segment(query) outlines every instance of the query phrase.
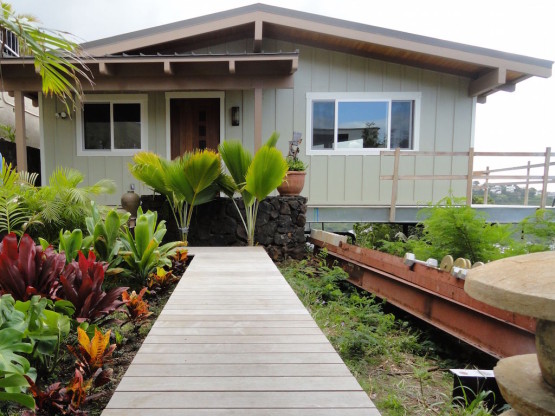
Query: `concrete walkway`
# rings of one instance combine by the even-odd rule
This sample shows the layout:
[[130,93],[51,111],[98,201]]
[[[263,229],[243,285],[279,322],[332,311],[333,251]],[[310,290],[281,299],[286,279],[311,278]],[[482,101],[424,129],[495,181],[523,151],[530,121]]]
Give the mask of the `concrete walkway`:
[[378,411],[347,368],[271,260],[262,248],[189,248],[194,258],[144,342],[102,415],[107,416],[173,415],[178,416],[233,415],[248,416],[259,415],[286,416],[379,416]]

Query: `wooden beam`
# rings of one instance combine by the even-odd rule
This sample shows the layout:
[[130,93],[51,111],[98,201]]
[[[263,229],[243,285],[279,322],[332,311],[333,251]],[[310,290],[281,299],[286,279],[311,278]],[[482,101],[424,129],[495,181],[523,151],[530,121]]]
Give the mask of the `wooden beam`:
[[263,92],[261,87],[257,87],[254,91],[254,147],[255,153],[262,145],[262,100]]
[[291,74],[295,73],[298,69],[298,57],[297,57],[293,59],[291,63]]
[[17,168],[18,171],[27,171],[27,152],[25,135],[26,137],[25,120],[25,106],[24,95],[22,91],[16,90],[14,94],[15,125],[16,158]]
[[466,198],[466,202],[467,206],[471,206],[472,204],[472,192],[473,174],[474,152],[474,148],[472,147],[471,146],[469,150],[468,163],[467,173],[468,177],[467,181]]
[[389,222],[392,223],[395,221],[396,211],[396,206],[398,194],[399,167],[400,159],[400,148],[396,148],[395,151],[393,172],[393,176],[392,191],[390,209]]
[[99,72],[101,75],[108,76],[112,76],[114,75],[114,71],[112,65],[102,62],[100,62],[99,65]]
[[497,68],[475,80],[470,83],[468,95],[471,97],[481,96],[488,92],[497,88],[506,83],[506,68]]
[[167,75],[174,75],[173,66],[172,68],[172,63],[168,61],[164,61],[163,68],[164,66],[164,74]]
[[253,48],[253,52],[257,53],[261,52],[262,48],[262,31],[263,33],[262,27],[263,25],[262,20],[256,20],[255,23],[254,37]]
[[236,73],[236,69],[235,62],[234,60],[230,60],[229,63],[229,72],[230,74],[234,74]]
[[498,91],[510,92],[514,92],[516,89],[516,85],[514,84],[504,84],[500,86],[494,89]]
[[[291,74],[281,75],[265,75],[253,76],[237,74],[233,75],[229,74],[225,75],[210,77],[199,75],[187,76],[177,74],[171,77],[130,76],[96,77],[94,87],[90,83],[82,82],[84,92],[137,91],[163,91],[170,90],[174,91],[217,90],[250,90],[259,85],[266,89],[292,89],[294,85],[294,78]],[[39,78],[29,78],[23,77],[15,79],[4,79],[4,86],[12,90],[41,91],[41,83]]]
[[[540,208],[542,209],[546,207],[547,197],[547,186],[549,178],[549,170],[551,154],[551,147],[547,147],[546,149],[545,156],[545,162],[543,179],[542,190],[542,195],[540,204]],[[533,178],[533,176],[529,176],[529,178]]]

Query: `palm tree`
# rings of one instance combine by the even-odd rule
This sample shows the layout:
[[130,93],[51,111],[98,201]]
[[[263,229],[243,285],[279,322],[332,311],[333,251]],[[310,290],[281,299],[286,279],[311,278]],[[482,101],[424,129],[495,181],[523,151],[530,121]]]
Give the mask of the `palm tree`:
[[216,182],[222,177],[220,156],[213,151],[207,149],[190,153],[186,153],[181,157],[170,162],[151,152],[139,152],[133,158],[135,165],[129,165],[129,169],[132,175],[160,194],[165,195],[172,208],[173,215],[180,230],[182,240],[186,242],[189,227],[194,207],[210,201],[216,195],[218,188]]
[[40,27],[32,16],[16,15],[10,3],[0,2],[0,29],[3,35],[0,53],[0,60],[4,51],[7,31],[12,32],[17,38],[19,42],[19,49],[26,55],[33,55],[35,62],[35,67],[42,79],[42,92],[46,95],[55,95],[66,104],[69,113],[69,102],[74,106],[82,100],[83,92],[80,77],[92,84],[92,80],[89,76],[90,71],[82,60],[83,52],[79,45],[71,39],[69,33]]
[[[258,150],[254,157],[245,149],[239,141],[224,141],[219,147],[220,154],[230,174],[222,183],[221,190],[231,198],[241,218],[247,234],[248,245],[253,247],[257,214],[260,202],[265,198],[282,183],[288,169],[287,163],[280,151],[274,148],[279,136],[275,131],[265,145]],[[236,191],[240,194],[245,206],[245,218],[240,210],[233,197]]]

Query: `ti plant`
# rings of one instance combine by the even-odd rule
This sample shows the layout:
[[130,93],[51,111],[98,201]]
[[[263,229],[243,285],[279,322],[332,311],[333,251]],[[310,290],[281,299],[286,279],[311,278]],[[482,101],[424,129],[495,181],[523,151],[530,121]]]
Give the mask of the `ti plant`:
[[176,248],[184,244],[181,242],[173,242],[162,245],[160,244],[166,232],[165,221],[157,222],[157,213],[149,211],[143,213],[141,208],[138,209],[136,224],[134,231],[134,236],[127,227],[122,237],[123,249],[120,254],[131,271],[135,273],[145,282],[149,274],[158,267],[166,266],[169,267],[171,263],[168,257],[172,256]]
[[17,236],[13,232],[0,241],[0,293],[10,293],[17,300],[26,301],[36,294],[55,300],[59,284],[58,279],[65,265],[65,255],[56,253],[51,247],[44,249],[39,245],[35,245],[31,237],[25,234],[18,245]]
[[[239,141],[224,141],[219,147],[220,154],[230,174],[225,181],[221,181],[222,191],[232,199],[242,220],[247,235],[248,245],[253,247],[257,214],[260,201],[264,199],[282,183],[288,169],[287,163],[281,153],[275,146],[279,136],[275,131],[266,144],[257,151],[254,157],[247,151]],[[245,208],[245,217],[233,198],[235,192],[239,193],[243,200]]]
[[147,290],[145,286],[138,295],[134,290],[130,295],[126,291],[122,293],[122,298],[127,308],[128,321],[133,323],[134,325],[138,326],[144,322],[153,313],[149,311],[149,306],[147,301],[143,300],[143,297]]
[[120,308],[124,302],[119,300],[120,294],[128,288],[120,287],[113,289],[108,293],[103,290],[102,286],[107,265],[101,262],[97,262],[93,252],[89,252],[88,259],[79,251],[79,262],[73,261],[65,267],[63,272],[60,276],[60,280],[62,288],[61,292],[63,297],[71,302],[76,307],[75,318],[78,322],[88,321],[91,322],[96,322],[104,318]]
[[128,167],[133,176],[140,180],[160,194],[165,195],[172,208],[173,214],[181,233],[182,240],[186,242],[189,227],[194,207],[210,201],[215,197],[218,188],[216,183],[222,176],[220,156],[210,149],[188,153],[172,161],[168,161],[151,152],[138,152],[133,159],[135,164]]

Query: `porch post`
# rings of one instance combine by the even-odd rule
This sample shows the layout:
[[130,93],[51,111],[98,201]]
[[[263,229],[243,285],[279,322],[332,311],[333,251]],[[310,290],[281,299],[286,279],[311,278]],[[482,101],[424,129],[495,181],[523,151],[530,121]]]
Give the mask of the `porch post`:
[[262,87],[256,87],[254,91],[254,151],[256,152],[262,145]]
[[27,159],[25,121],[25,105],[24,96],[22,91],[15,91],[14,96],[15,124],[15,137],[17,158],[16,159],[18,171],[27,171]]

